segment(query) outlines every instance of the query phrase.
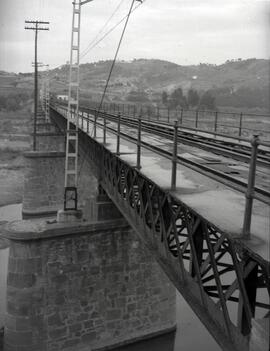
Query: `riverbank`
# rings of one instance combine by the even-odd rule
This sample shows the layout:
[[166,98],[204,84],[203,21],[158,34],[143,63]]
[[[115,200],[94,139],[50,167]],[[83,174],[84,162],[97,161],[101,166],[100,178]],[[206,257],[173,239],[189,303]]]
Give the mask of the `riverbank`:
[[8,205],[22,202],[23,184],[25,165],[23,156],[23,152],[30,149],[31,117],[31,104],[29,103],[22,108],[16,111],[0,111],[0,191],[0,207]]

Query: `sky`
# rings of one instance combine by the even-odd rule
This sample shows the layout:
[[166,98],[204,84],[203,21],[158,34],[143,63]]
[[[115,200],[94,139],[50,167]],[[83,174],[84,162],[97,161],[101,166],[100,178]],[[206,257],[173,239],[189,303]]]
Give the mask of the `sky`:
[[[119,53],[118,60],[131,60],[135,58],[159,59],[166,60],[182,65],[187,65],[203,63],[222,64],[228,59],[269,58],[269,48],[270,0],[144,0],[143,5],[136,1],[134,6],[139,6],[132,14]],[[39,31],[38,46],[38,62],[49,64],[51,69],[64,64],[69,60],[70,50],[72,10],[72,0],[0,0],[0,70],[12,72],[31,72],[34,59],[34,31],[24,29],[24,20],[38,20],[49,21],[49,31]],[[94,0],[82,6],[81,25],[81,63],[112,59],[114,55],[123,27],[123,22],[91,50],[84,55],[86,49],[93,40],[98,39],[107,32],[126,15],[131,4],[131,0]],[[106,27],[100,32],[106,23]],[[108,22],[113,13],[115,14]]]

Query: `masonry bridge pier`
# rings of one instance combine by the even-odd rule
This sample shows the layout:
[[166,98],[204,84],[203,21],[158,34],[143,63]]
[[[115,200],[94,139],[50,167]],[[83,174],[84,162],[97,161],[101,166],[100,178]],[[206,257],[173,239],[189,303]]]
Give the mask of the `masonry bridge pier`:
[[80,116],[79,145],[79,197],[83,211],[83,217],[78,216],[64,222],[56,221],[56,211],[60,209],[63,199],[64,155],[64,139],[66,124],[66,108],[54,104],[51,108],[51,122],[45,122],[41,114],[37,127],[37,151],[28,152],[25,156],[28,164],[28,171],[25,177],[23,212],[25,220],[8,223],[3,229],[4,236],[10,240],[10,252],[8,272],[7,309],[4,338],[4,351],[106,350],[116,348],[121,345],[175,330],[175,288],[179,291],[224,351],[268,351],[269,325],[269,260],[264,252],[254,251],[255,242],[244,239],[239,235],[224,230],[180,199],[176,191],[169,191],[167,186],[159,185],[155,174],[151,177],[143,171],[146,159],[137,160],[140,143],[131,145],[130,141],[124,141],[120,148],[118,136],[106,130],[107,123],[104,117],[103,126],[98,125],[94,111],[81,111]]

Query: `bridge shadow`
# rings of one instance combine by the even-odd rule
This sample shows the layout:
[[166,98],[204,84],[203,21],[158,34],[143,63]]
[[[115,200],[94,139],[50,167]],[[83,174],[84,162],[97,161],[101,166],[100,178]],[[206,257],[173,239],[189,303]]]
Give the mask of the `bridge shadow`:
[[164,335],[158,336],[147,340],[141,341],[128,345],[116,348],[115,351],[168,351],[174,351],[175,341],[176,331],[174,331]]

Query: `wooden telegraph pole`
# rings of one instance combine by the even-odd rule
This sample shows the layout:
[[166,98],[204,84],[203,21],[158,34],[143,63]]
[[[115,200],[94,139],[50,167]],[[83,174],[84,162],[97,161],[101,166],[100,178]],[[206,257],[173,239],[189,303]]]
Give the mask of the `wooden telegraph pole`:
[[38,31],[45,30],[49,30],[49,28],[47,27],[40,27],[40,25],[47,24],[49,24],[49,22],[39,21],[30,21],[26,20],[24,24],[31,24],[34,26],[25,26],[26,31],[27,30],[34,30],[35,32],[35,60],[34,67],[35,65],[34,91],[34,116],[33,137],[33,149],[35,152],[36,148],[36,132],[37,114],[38,94],[38,72],[37,51],[37,45]]

